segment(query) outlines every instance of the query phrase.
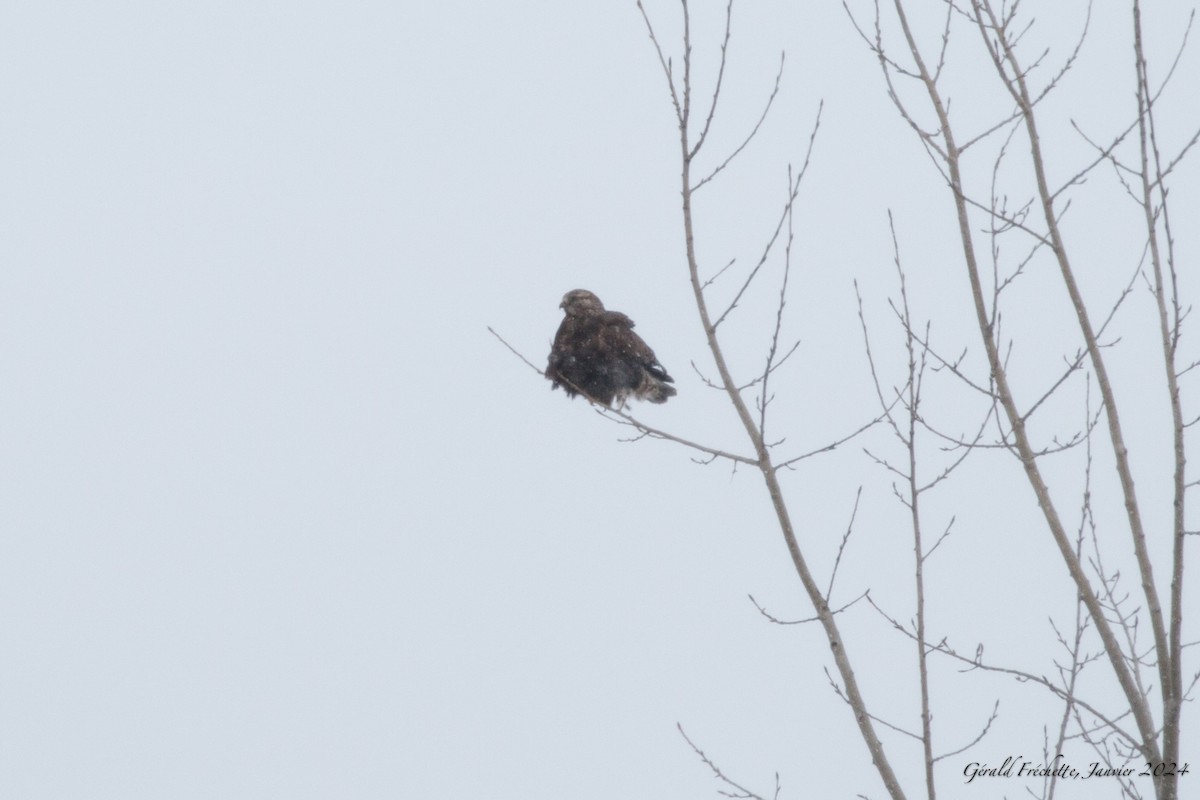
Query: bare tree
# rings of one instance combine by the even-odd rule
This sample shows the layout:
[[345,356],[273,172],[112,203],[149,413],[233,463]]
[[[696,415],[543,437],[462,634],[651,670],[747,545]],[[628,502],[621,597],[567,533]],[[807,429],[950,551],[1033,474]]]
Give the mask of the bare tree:
[[[995,442],[1018,458],[1082,605],[1075,637],[1063,641],[1073,658],[1058,682],[1030,676],[1066,701],[1059,741],[1064,741],[1067,720],[1075,720],[1077,735],[1092,742],[1104,762],[1118,768],[1136,760],[1145,765],[1159,800],[1178,797],[1180,712],[1191,685],[1184,683],[1182,627],[1186,489],[1186,430],[1179,379],[1189,368],[1179,364],[1179,345],[1184,317],[1174,254],[1167,180],[1197,139],[1194,134],[1168,155],[1161,153],[1156,130],[1156,104],[1174,68],[1155,86],[1150,80],[1142,32],[1140,3],[1133,1],[1130,43],[1137,100],[1128,124],[1100,145],[1076,129],[1094,152],[1075,168],[1054,162],[1041,128],[1044,105],[1075,65],[1086,36],[1087,18],[1075,45],[1048,71],[1050,50],[1029,54],[1023,42],[1034,23],[1020,4],[982,0],[948,4],[938,47],[927,52],[902,0],[894,0],[887,15],[876,2],[872,32],[854,23],[876,56],[895,107],[917,136],[951,194],[979,337],[986,356],[986,394],[998,409]],[[1143,219],[1147,254],[1132,273],[1144,279],[1154,299],[1163,371],[1162,407],[1171,409],[1174,466],[1172,527],[1164,538],[1171,544],[1169,587],[1155,576],[1152,536],[1134,478],[1128,437],[1107,352],[1106,331],[1131,288],[1119,294],[1101,314],[1087,301],[1063,221],[1073,193],[1104,164],[1111,165]],[[1126,601],[1117,588],[1122,569],[1102,564],[1099,546],[1089,564],[1080,537],[1072,537],[1052,490],[1045,460],[1061,447],[1038,447],[1030,432],[1030,419],[1050,399],[1086,372],[1099,392],[1102,412],[1097,421],[1110,442],[1113,472],[1124,503],[1124,526],[1139,584],[1141,607]],[[1007,356],[1013,338],[1000,327],[1001,309],[1013,307],[1006,292],[1037,257],[1054,263],[1070,304],[1060,322],[1076,327],[1081,345],[1049,388],[1032,391],[1015,383]],[[978,134],[965,136],[944,88],[952,65],[947,52],[952,39],[972,34],[993,69],[998,109]],[[1124,711],[1104,713],[1078,696],[1076,679],[1087,660],[1081,650],[1084,630],[1093,631],[1124,699]],[[986,190],[968,177],[967,159],[991,156],[993,182]],[[1028,199],[1013,209],[994,187],[1000,173],[1017,187],[1027,187]],[[1024,239],[1024,256],[1011,262],[1001,258],[997,240]],[[1068,440],[1063,448],[1087,442],[1091,475],[1092,419],[1087,420],[1085,435]],[[1148,621],[1153,645],[1140,648],[1135,634]],[[1011,168],[1005,158],[1023,143],[1028,157]],[[1095,525],[1085,489],[1081,527]],[[893,48],[883,28],[896,25],[900,44]],[[1120,791],[1137,797],[1135,784],[1124,781]],[[990,275],[979,253],[992,256]],[[934,648],[958,656],[945,642]],[[1132,729],[1117,721],[1131,716]],[[1066,173],[1055,185],[1051,174]]]
[[[679,134],[681,206],[687,269],[704,336],[718,376],[711,384],[724,391],[737,415],[753,451],[750,461],[762,476],[795,572],[827,638],[843,695],[850,706],[873,763],[890,796],[897,799],[905,796],[876,729],[876,721],[859,686],[848,649],[837,622],[828,593],[819,585],[800,546],[780,481],[778,472],[806,455],[777,459],[773,453],[774,444],[766,436],[772,375],[793,351],[781,349],[780,341],[791,263],[795,201],[808,165],[819,124],[819,110],[802,167],[788,170],[788,193],[778,224],[754,267],[748,271],[730,303],[721,312],[711,308],[707,290],[713,281],[702,279],[695,234],[694,194],[721,173],[756,136],[776,97],[784,62],[762,114],[742,143],[705,172],[698,168],[719,103],[727,62],[733,3],[727,4],[719,67],[707,106],[696,113],[692,68],[691,12],[687,0],[683,0],[682,67],[678,75],[658,38],[641,0],[638,4],[667,82]],[[772,253],[786,228],[782,276],[772,333],[763,369],[752,379],[743,383],[734,379],[717,329],[729,317]]]
[[[878,333],[855,283],[868,372],[875,388],[878,411],[832,439],[794,452],[785,450],[774,403],[778,372],[801,344],[785,334],[795,252],[797,204],[820,126],[820,106],[798,166],[788,165],[777,217],[751,262],[711,268],[697,241],[697,195],[721,176],[759,135],[780,93],[784,57],[762,108],[733,146],[713,156],[711,134],[722,104],[732,36],[734,0],[725,5],[723,35],[711,46],[716,75],[704,91],[697,85],[690,1],[681,0],[681,35],[674,48],[663,41],[641,0],[637,3],[666,84],[678,135],[683,253],[713,376],[696,367],[704,384],[725,396],[746,436],[747,452],[704,444],[641,422],[626,411],[597,407],[599,413],[648,437],[673,441],[699,452],[699,460],[753,468],[762,480],[796,576],[814,612],[800,622],[819,626],[830,647],[832,689],[848,706],[886,792],[893,800],[907,796],[889,753],[891,736],[920,742],[925,797],[938,795],[938,766],[983,742],[1000,716],[998,699],[973,731],[934,731],[935,659],[975,675],[1008,675],[1057,701],[1043,726],[1043,765],[1040,798],[1061,795],[1067,778],[1080,778],[1062,759],[1069,748],[1087,748],[1105,782],[1086,786],[1137,798],[1148,784],[1158,800],[1180,798],[1182,707],[1200,676],[1184,670],[1184,577],[1187,491],[1200,483],[1187,477],[1188,421],[1181,381],[1195,366],[1179,352],[1189,306],[1181,295],[1168,186],[1200,132],[1167,146],[1158,125],[1159,106],[1180,57],[1155,81],[1151,76],[1138,0],[1132,0],[1129,48],[1135,100],[1122,127],[1098,137],[1070,122],[1073,146],[1056,152],[1044,133],[1043,111],[1077,63],[1086,42],[1090,7],[1068,48],[1026,54],[1032,23],[1019,0],[946,2],[930,49],[902,0],[873,4],[873,15],[845,4],[849,20],[879,64],[885,90],[935,167],[930,176],[947,188],[960,248],[954,263],[923,267],[962,274],[981,358],[971,355],[972,342],[934,337],[934,323],[915,314],[902,252],[903,229],[888,211],[898,297],[889,304],[904,356],[897,381],[873,344]],[[925,572],[954,529],[956,516],[932,518],[925,505],[931,494],[952,484],[957,469],[974,457],[1014,460],[1039,511],[1076,602],[1068,622],[1051,621],[1046,632],[1058,649],[1048,668],[1019,666],[984,657],[984,645],[961,648],[951,635],[932,632]],[[834,602],[834,584],[858,509],[857,502],[823,586],[801,542],[781,476],[800,462],[878,432],[862,452],[889,477],[913,544],[912,610],[901,614],[864,592],[846,603]],[[1141,444],[1122,417],[1121,372],[1109,366],[1122,331],[1148,323],[1119,316],[1140,285],[1149,293],[1162,381],[1155,402],[1170,415],[1172,474],[1169,530],[1148,524],[1147,499],[1139,494],[1131,449]],[[1075,194],[1111,174],[1130,199],[1146,242],[1140,262],[1106,267],[1129,276],[1114,295],[1097,302],[1077,264],[1065,215]],[[870,607],[912,645],[920,719],[911,727],[877,715],[856,674],[856,645],[843,634],[840,614]],[[1069,324],[1075,343],[1041,384],[1023,374],[1012,359],[1015,341],[1039,337],[1039,330],[1006,326],[1005,311],[1020,319],[1022,286],[1034,271],[1052,268],[1066,300],[1056,318],[1033,320],[1059,329]],[[762,358],[749,366],[730,363],[723,325],[746,307],[750,289],[777,275]],[[962,44],[987,68],[990,92],[980,90],[979,110],[962,123],[947,91]],[[933,378],[967,392],[974,420],[966,432],[938,420],[941,409],[927,398]],[[1120,494],[1124,548],[1114,557],[1115,520],[1097,517],[1093,491],[1102,482]],[[730,797],[763,798],[729,776],[680,726],[680,733]],[[1060,432],[1044,422],[1051,410],[1071,409],[1079,428]],[[1053,460],[1072,453],[1079,472],[1066,481]],[[787,623],[753,601],[769,622]],[[1191,17],[1178,43],[1182,54]],[[1097,690],[1107,679],[1116,691]],[[1136,574],[1133,591],[1122,581]]]

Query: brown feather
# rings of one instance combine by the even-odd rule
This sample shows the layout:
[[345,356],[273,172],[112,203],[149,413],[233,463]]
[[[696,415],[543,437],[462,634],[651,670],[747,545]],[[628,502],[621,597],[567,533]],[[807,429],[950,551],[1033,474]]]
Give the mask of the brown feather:
[[621,312],[606,311],[597,296],[587,290],[573,290],[565,295],[560,306],[566,312],[551,349],[545,374],[554,389],[562,387],[570,397],[581,394],[610,408],[615,400],[621,406],[629,396],[662,404],[677,391],[669,384],[674,381],[658,361],[652,349],[633,330],[634,322]]

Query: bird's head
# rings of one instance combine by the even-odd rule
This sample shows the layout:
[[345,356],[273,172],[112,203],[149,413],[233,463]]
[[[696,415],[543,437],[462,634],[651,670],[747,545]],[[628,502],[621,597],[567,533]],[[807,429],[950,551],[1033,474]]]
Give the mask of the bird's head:
[[589,291],[581,289],[577,289],[569,292],[564,295],[560,304],[560,308],[564,309],[568,316],[576,316],[605,310],[602,304],[596,295]]

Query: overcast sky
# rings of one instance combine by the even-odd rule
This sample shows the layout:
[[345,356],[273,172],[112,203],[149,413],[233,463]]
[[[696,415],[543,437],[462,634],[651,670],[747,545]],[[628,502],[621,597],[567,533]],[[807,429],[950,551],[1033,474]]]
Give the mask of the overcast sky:
[[[638,416],[687,438],[744,454],[750,449],[728,403],[699,377],[714,375],[691,297],[680,226],[678,142],[665,80],[634,2],[145,2],[102,3],[7,3],[0,26],[0,791],[5,798],[699,798],[720,787],[676,730],[677,723],[733,778],[770,797],[778,771],[785,798],[884,796],[850,712],[828,685],[828,646],[815,627],[770,625],[747,595],[784,620],[811,616],[758,476],[660,441],[621,442],[630,433],[564,397],[489,335],[489,325],[540,368],[569,289],[586,288],[631,317],[677,381],[679,396]],[[887,213],[893,211],[914,310],[982,375],[949,196],[839,3],[738,3],[723,97],[705,164],[717,164],[755,124],[785,50],[783,86],[758,140],[698,197],[698,246],[706,275],[738,259],[714,290],[727,299],[761,251],[824,100],[812,161],[798,202],[785,336],[802,344],[778,380],[772,431],[791,455],[837,440],[878,413],[853,287],[858,281],[884,388],[903,383],[904,349],[887,301],[899,297]],[[1072,620],[1074,595],[1014,459],[996,452],[974,455],[927,507],[929,531],[954,530],[927,574],[934,634],[1037,673],[1052,670],[1054,620]],[[833,598],[845,603],[866,590],[902,621],[913,616],[911,539],[888,472],[868,457],[903,458],[883,427],[783,476],[802,542],[823,585],[862,491]],[[1017,783],[961,786],[965,763],[1042,754],[1042,724],[1056,724],[1058,708],[1045,692],[940,665],[933,692],[940,753],[969,743],[1004,697],[989,739],[938,766],[945,797],[1025,796]],[[1133,119],[1128,12],[1099,4],[1077,66],[1045,109],[1061,181],[1089,159],[1068,118],[1104,141]],[[1143,244],[1135,212],[1110,170],[1095,173],[1071,229],[1090,300],[1107,309],[1135,272]],[[863,603],[841,618],[864,692],[882,718],[918,730],[913,648]],[[1042,269],[1007,310],[1027,402],[1078,344],[1068,328],[1045,321],[1064,308],[1061,287]],[[737,376],[760,371],[782,272],[776,258],[723,331]],[[947,85],[965,129],[1009,111],[965,27],[951,46]],[[1128,419],[1151,520],[1168,520],[1161,397]],[[1200,57],[1186,52],[1165,102],[1169,151],[1195,127]],[[1142,290],[1119,321],[1127,349],[1114,357],[1135,385],[1153,357],[1151,305]],[[1084,18],[1080,2],[1055,4],[1030,35],[1031,54],[1050,44],[1049,71],[1068,57]],[[700,96],[712,90],[723,3],[697,2],[693,33]],[[978,401],[945,374],[930,378],[930,401],[956,434],[978,425]],[[1171,3],[1148,3],[1152,67],[1164,74],[1187,17]],[[1199,176],[1191,162],[1177,176],[1178,256],[1195,264]],[[888,751],[914,797],[922,779],[918,744],[888,732]],[[1077,431],[1085,414],[1080,381],[1038,434]],[[647,8],[679,68],[678,3],[648,0]],[[1078,518],[1079,460],[1066,463],[1057,497]],[[939,41],[941,18],[916,18],[926,44]],[[1098,492],[1098,515],[1120,510],[1110,488]],[[929,476],[949,462],[929,443]]]

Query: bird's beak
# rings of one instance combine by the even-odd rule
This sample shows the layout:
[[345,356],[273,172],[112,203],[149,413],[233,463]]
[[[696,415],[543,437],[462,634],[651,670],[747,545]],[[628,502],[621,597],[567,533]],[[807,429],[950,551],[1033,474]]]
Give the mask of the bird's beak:
[[559,308],[565,310],[567,304],[565,299],[559,304]]

